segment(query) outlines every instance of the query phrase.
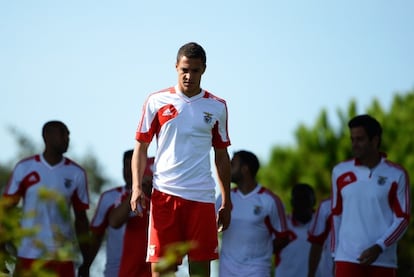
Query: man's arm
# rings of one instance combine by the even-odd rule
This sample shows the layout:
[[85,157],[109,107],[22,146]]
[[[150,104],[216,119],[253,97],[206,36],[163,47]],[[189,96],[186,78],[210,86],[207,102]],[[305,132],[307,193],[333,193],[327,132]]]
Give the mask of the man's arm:
[[229,156],[226,148],[214,148],[215,156],[215,163],[217,171],[219,188],[221,192],[222,200],[221,206],[218,211],[218,226],[220,230],[225,230],[229,227],[231,219],[231,212],[232,206],[230,196],[231,171],[231,164]]
[[123,224],[127,222],[131,210],[130,199],[131,195],[129,193],[122,201],[118,206],[112,209],[111,210],[108,216],[109,225],[113,228],[120,228]]
[[142,189],[142,181],[145,170],[147,159],[147,155],[149,144],[144,142],[137,141],[134,150],[133,155],[131,160],[132,182],[132,193],[130,202],[131,210],[135,212],[140,216],[143,216],[142,211],[139,207],[146,207],[145,199],[145,195]]
[[89,221],[85,210],[74,210],[75,218],[75,230],[77,237],[78,242],[81,253],[82,254],[83,262],[78,271],[78,276],[83,277],[89,277],[89,268],[93,260],[94,256],[91,255],[90,242]]
[[410,213],[411,209],[410,186],[408,173],[404,170],[402,170],[402,174],[398,181],[398,186],[396,192],[391,194],[391,199],[389,202],[394,204],[390,207],[393,212],[393,219],[392,223],[383,235],[376,242],[376,243],[364,250],[362,252],[358,259],[360,263],[365,265],[373,263],[379,256],[385,248],[397,243],[405,233],[409,225]]
[[309,254],[308,265],[308,277],[314,277],[316,273],[320,260],[323,249],[323,245],[322,245],[315,243],[311,243],[311,246]]

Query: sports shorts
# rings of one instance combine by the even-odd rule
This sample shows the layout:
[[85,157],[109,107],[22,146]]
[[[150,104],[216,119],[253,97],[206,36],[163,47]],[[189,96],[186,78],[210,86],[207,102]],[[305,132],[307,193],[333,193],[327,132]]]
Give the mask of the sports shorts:
[[26,258],[18,257],[15,269],[14,276],[22,276],[23,273],[28,275],[28,272],[32,272],[34,276],[43,276],[42,273],[50,272],[55,274],[56,276],[63,277],[75,277],[75,267],[73,261],[58,261],[48,260],[30,259]]
[[218,241],[216,217],[215,207],[214,203],[207,203],[189,200],[179,197],[167,194],[154,189],[151,198],[149,232],[149,238],[147,252],[147,262],[159,262],[161,257],[173,257],[176,261],[177,265],[181,264],[183,257],[188,254],[188,261],[208,261],[218,259]]
[[350,277],[348,276],[356,277],[375,277],[379,276],[384,277],[397,277],[395,268],[377,266],[367,265],[363,265],[356,263],[337,261],[335,263],[335,277]]

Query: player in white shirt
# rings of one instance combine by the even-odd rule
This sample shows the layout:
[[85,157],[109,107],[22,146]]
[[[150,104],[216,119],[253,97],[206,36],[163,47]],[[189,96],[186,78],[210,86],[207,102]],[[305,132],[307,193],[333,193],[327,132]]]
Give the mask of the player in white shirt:
[[[227,148],[230,144],[227,129],[227,109],[226,102],[200,87],[201,78],[206,68],[206,57],[204,49],[196,43],[187,43],[180,48],[177,55],[176,68],[178,75],[178,85],[150,95],[145,102],[141,119],[136,132],[136,144],[132,161],[133,185],[131,199],[131,209],[141,216],[145,202],[145,195],[142,189],[142,179],[146,165],[148,148],[155,135],[157,146],[155,157],[153,184],[154,189],[151,198],[148,254],[147,259],[151,263],[154,276],[165,269],[156,266],[164,257],[169,244],[195,242],[193,247],[187,251],[190,275],[208,276],[210,272],[210,261],[218,258],[217,224],[226,229],[230,223],[231,210],[230,191],[230,161]],[[212,147],[214,151],[214,159],[218,175],[218,184],[223,195],[223,201],[217,217],[215,211],[215,181],[212,175],[210,164],[210,153]],[[173,271],[181,261],[179,254],[175,263],[165,270]]]
[[106,245],[106,262],[104,272],[104,276],[108,277],[117,276],[119,273],[124,235],[124,226],[117,228],[112,228],[109,223],[109,214],[120,202],[122,195],[129,194],[132,186],[131,165],[131,161],[133,150],[124,151],[123,160],[123,174],[125,185],[109,189],[101,194],[96,210],[90,225],[93,242],[91,245],[91,250],[92,260],[94,259],[103,241],[106,232],[107,230]]
[[332,207],[334,227],[333,247],[335,259],[335,275],[340,277],[349,276],[396,276],[397,260],[397,243],[407,229],[410,215],[410,200],[409,177],[404,168],[386,159],[386,155],[379,151],[381,142],[382,128],[379,122],[374,118],[368,115],[362,115],[352,118],[349,122],[350,134],[354,159],[342,162],[335,166],[332,172]]
[[315,196],[313,188],[307,184],[297,184],[292,188],[291,195],[291,200],[292,212],[287,219],[287,227],[289,230],[289,244],[280,251],[276,251],[275,256],[275,276],[280,277],[307,277],[308,273],[308,254],[311,246],[307,239],[307,235],[314,212],[315,200]]
[[[65,124],[59,121],[49,121],[43,125],[42,135],[46,146],[43,153],[20,161],[14,169],[12,175],[4,192],[3,197],[11,200],[10,208],[17,205],[23,198],[21,228],[35,231],[34,235],[25,236],[18,246],[15,276],[23,276],[22,271],[26,274],[32,270],[36,261],[42,261],[46,263],[41,268],[55,272],[58,276],[73,277],[75,273],[75,262],[78,254],[76,246],[77,240],[85,262],[87,255],[87,238],[89,226],[86,210],[89,206],[89,200],[86,173],[78,164],[63,156],[69,146],[69,131]],[[89,276],[88,267],[82,267],[78,276]],[[70,208],[73,208],[75,219],[73,227]],[[65,249],[66,255],[60,255],[61,249]]]
[[324,200],[320,203],[316,213],[311,221],[308,236],[308,240],[311,244],[311,248],[309,254],[309,266],[308,277],[329,277],[333,276],[333,259],[331,253],[331,249],[330,245],[331,235],[330,235],[332,223],[331,202],[330,198]]
[[[231,193],[232,209],[232,221],[228,229],[222,232],[222,236],[219,266],[219,276],[224,276],[229,277],[234,276],[263,277],[270,276],[271,272],[271,260],[273,253],[273,237],[280,241],[287,241],[286,217],[283,205],[278,196],[257,183],[256,176],[260,166],[257,158],[253,153],[246,151],[239,151],[234,154],[231,162],[232,170],[232,182],[237,183],[237,188],[232,189]],[[222,203],[221,195],[217,200],[217,204],[216,208],[219,209]]]
[[94,257],[95,257],[105,237],[105,234],[107,230],[106,239],[106,260],[104,272],[104,276],[108,277],[113,276],[117,276],[119,271],[122,249],[124,233],[124,228],[122,227],[118,229],[112,228],[108,223],[108,216],[110,212],[114,207],[116,203],[126,191],[125,186],[119,186],[103,192],[99,200],[98,205],[90,226],[91,230],[92,240],[94,241],[93,246]]

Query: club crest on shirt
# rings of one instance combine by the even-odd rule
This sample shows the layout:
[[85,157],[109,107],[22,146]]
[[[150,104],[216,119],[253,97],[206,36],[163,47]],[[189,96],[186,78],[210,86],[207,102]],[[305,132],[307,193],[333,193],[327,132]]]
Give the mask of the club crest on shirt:
[[377,183],[379,185],[384,185],[386,183],[387,179],[387,177],[383,176],[378,176]]
[[262,209],[262,207],[260,206],[254,206],[254,208],[253,212],[255,215],[259,215],[261,213]]
[[204,121],[207,123],[211,123],[212,121],[212,114],[208,112],[204,112]]
[[149,244],[148,251],[149,256],[154,256],[155,254],[155,252],[156,246],[152,244],[150,246]]
[[67,178],[66,177],[64,182],[65,188],[70,188],[72,185],[72,180]]

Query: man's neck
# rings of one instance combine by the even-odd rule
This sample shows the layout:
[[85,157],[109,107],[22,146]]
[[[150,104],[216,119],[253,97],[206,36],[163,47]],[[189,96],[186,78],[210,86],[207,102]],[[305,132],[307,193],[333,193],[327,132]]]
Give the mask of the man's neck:
[[63,155],[61,154],[51,153],[47,151],[46,150],[43,154],[43,156],[45,160],[49,165],[53,166],[57,164],[62,161]]
[[246,195],[247,194],[253,191],[257,186],[257,182],[254,180],[252,181],[246,182],[242,182],[239,184],[237,184],[238,187],[242,194]]

